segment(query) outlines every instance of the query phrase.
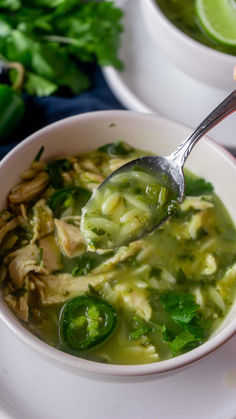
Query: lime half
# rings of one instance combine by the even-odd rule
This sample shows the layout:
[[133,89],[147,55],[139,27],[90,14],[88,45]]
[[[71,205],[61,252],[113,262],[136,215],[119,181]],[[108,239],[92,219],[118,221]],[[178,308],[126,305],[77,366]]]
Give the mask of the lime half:
[[207,34],[213,39],[217,42],[225,45],[235,47],[236,45],[236,0],[196,0],[196,10],[197,16],[202,27]]

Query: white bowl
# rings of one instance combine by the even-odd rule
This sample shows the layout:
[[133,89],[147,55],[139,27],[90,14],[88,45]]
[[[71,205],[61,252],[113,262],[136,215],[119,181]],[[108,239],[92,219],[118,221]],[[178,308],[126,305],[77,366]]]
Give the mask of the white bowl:
[[154,0],[141,0],[142,11],[146,25],[153,40],[161,51],[169,60],[173,64],[185,73],[194,78],[206,84],[220,88],[230,90],[235,88],[235,82],[233,78],[233,69],[236,64],[236,57],[228,54],[217,51],[196,41],[185,34],[169,21],[167,17],[162,12]]
[[[17,182],[22,171],[27,168],[41,146],[45,145],[45,153],[44,158],[51,159],[61,156],[85,151],[96,148],[104,143],[123,140],[136,147],[152,151],[162,155],[169,155],[185,137],[190,133],[190,129],[181,125],[153,115],[141,114],[129,111],[101,111],[72,117],[53,124],[37,132],[22,142],[9,153],[0,163],[1,194],[0,199],[0,208],[4,207],[9,189]],[[13,332],[17,336],[41,356],[49,360],[64,369],[82,374],[99,375],[99,380],[104,377],[116,380],[120,377],[127,379],[155,376],[172,372],[197,360],[212,352],[230,338],[236,331],[236,301],[220,327],[208,341],[199,347],[185,354],[169,360],[143,365],[112,365],[99,363],[86,360],[64,353],[48,345],[30,333],[14,316],[1,298],[0,303],[0,318]],[[202,139],[192,152],[187,162],[187,166],[196,174],[205,178],[213,183],[217,193],[221,198],[232,217],[236,222],[236,189],[231,187],[236,174],[236,167],[234,158],[225,150],[210,139]]]

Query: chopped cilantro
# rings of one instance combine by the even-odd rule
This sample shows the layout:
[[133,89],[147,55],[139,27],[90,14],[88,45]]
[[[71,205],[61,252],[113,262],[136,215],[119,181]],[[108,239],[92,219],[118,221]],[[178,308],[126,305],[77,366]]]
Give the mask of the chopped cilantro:
[[73,268],[72,272],[72,276],[82,276],[86,275],[92,271],[95,268],[96,264],[95,260],[90,256],[86,254],[83,254],[77,258],[77,263],[75,267]]
[[36,162],[38,162],[40,159],[43,153],[45,148],[43,147],[45,146],[41,146],[41,147],[35,157],[33,161]]
[[150,277],[153,277],[158,278],[160,275],[162,271],[161,268],[155,267],[151,269],[150,273]]
[[103,230],[98,228],[91,228],[91,231],[95,233],[97,236],[101,236],[107,233]]
[[205,179],[201,178],[193,178],[185,175],[185,195],[188,196],[197,196],[211,194],[215,191],[214,190],[213,185],[209,182],[205,181]]
[[204,338],[204,330],[208,327],[200,317],[197,312],[199,305],[195,303],[193,294],[178,294],[173,291],[167,291],[161,295],[160,299],[172,322],[172,327],[166,327],[166,324],[162,328],[162,332],[163,340],[168,343],[174,355],[184,352],[185,350],[195,348]]
[[143,321],[136,317],[133,317],[132,322],[132,329],[134,329],[130,332],[129,337],[130,340],[136,340],[140,338],[141,336],[145,335],[150,331],[150,327]]
[[199,305],[195,303],[193,294],[178,294],[173,291],[168,291],[163,293],[161,297],[161,301],[165,308],[174,321],[181,324],[186,324],[190,322],[193,318],[197,309],[199,308]]
[[117,156],[126,156],[132,153],[134,150],[131,146],[121,141],[119,141],[115,143],[111,143],[105,144],[105,145],[98,148],[98,151],[105,153],[109,154],[108,155],[116,157]]
[[48,164],[46,170],[49,176],[51,185],[56,189],[62,188],[64,184],[62,176],[62,172],[65,171],[69,171],[71,168],[71,164],[69,160],[65,159],[61,159],[53,161],[52,162]]
[[176,274],[176,278],[179,284],[180,283],[185,283],[186,279],[187,279],[185,274],[183,270],[181,269],[183,268],[179,268]]
[[174,355],[177,354],[184,349],[186,350],[186,346],[190,344],[196,346],[200,339],[190,332],[190,331],[187,330],[182,332],[173,339],[169,344],[172,351]]
[[84,188],[73,186],[71,187],[63,188],[56,191],[51,196],[48,200],[48,205],[52,210],[55,217],[60,217],[63,212],[69,207],[72,211],[72,215],[77,215],[80,213],[81,209],[87,202],[91,196],[91,192]]
[[71,275],[75,277],[78,276],[83,276],[88,274],[99,265],[113,255],[113,252],[110,252],[104,255],[100,255],[93,252],[86,252],[75,258],[71,259],[70,259],[63,257],[62,260],[64,271],[67,272],[71,273]]
[[137,259],[137,257],[135,256],[129,256],[131,257],[127,258],[125,262],[128,266],[133,267],[135,268],[140,266],[141,264]]

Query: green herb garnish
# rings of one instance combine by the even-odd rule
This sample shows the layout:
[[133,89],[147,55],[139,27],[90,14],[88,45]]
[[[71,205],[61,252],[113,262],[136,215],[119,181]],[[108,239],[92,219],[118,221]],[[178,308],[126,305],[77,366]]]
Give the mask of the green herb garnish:
[[51,208],[53,212],[55,217],[60,217],[67,208],[70,208],[72,215],[77,215],[80,213],[81,209],[87,202],[91,196],[91,192],[84,188],[73,186],[71,187],[63,188],[56,191],[48,200],[48,204],[50,208]]
[[138,339],[142,336],[145,335],[151,330],[149,326],[143,321],[136,317],[133,317],[132,321],[132,325],[133,331],[131,331],[129,335],[129,339],[133,340],[137,340]]
[[197,196],[211,194],[214,192],[214,188],[212,184],[211,183],[206,181],[202,178],[196,178],[196,179],[185,175],[185,195],[188,196]]
[[191,294],[179,294],[172,291],[168,291],[163,293],[160,299],[171,320],[173,321],[173,331],[171,327],[163,326],[163,340],[167,341],[174,355],[176,355],[188,349],[193,348],[201,343],[204,337],[204,324],[200,322],[196,311],[199,309],[199,305],[195,303],[194,296]]
[[72,167],[70,162],[66,159],[59,159],[61,160],[56,160],[48,164],[46,170],[49,176],[51,185],[56,189],[62,188],[64,185],[62,174],[63,171],[69,171]]
[[134,150],[131,146],[121,141],[119,141],[115,143],[109,143],[103,146],[98,148],[98,151],[105,153],[106,153],[111,156],[125,156],[131,154]]
[[36,162],[38,162],[40,159],[45,149],[44,146],[41,146],[33,161]]

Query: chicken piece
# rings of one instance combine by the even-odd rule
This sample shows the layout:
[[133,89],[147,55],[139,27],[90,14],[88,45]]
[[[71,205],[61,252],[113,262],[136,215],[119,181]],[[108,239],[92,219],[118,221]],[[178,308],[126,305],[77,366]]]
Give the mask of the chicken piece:
[[5,210],[1,210],[0,213],[0,229],[12,218],[12,214],[9,211]]
[[95,165],[90,159],[84,159],[80,161],[80,164],[82,168],[82,171],[88,171],[90,172],[99,174],[100,173],[98,168]]
[[1,244],[4,238],[8,233],[9,232],[13,230],[19,225],[19,221],[18,217],[15,217],[4,225],[0,230],[0,244]]
[[59,248],[57,247],[54,235],[49,235],[45,237],[41,239],[40,238],[39,245],[40,249],[42,249],[42,256],[43,264],[48,271],[49,273],[60,270],[62,266],[61,263],[61,256]]
[[65,301],[70,298],[80,295],[83,295],[89,289],[89,285],[92,285],[94,288],[104,282],[112,279],[115,273],[111,272],[111,273],[99,275],[92,275],[73,277],[67,273],[52,274],[47,276],[42,275],[38,275],[35,281],[35,285],[40,294],[42,303],[43,305],[47,305],[60,303]]
[[80,227],[81,216],[77,215],[66,215],[68,216],[64,216],[60,219],[65,222],[70,223],[78,227]]
[[112,172],[116,170],[122,166],[123,165],[130,161],[130,159],[113,158],[111,159],[110,159],[108,163],[109,165],[109,171]]
[[28,299],[29,293],[27,288],[26,287],[25,293],[22,295],[18,297],[11,295],[13,294],[8,294],[4,296],[4,300],[17,317],[19,319],[27,323],[29,314]]
[[62,220],[56,219],[55,220],[56,232],[57,242],[63,254],[69,258],[73,258],[78,256],[86,250],[86,244],[83,238],[79,228],[71,224],[69,224]]
[[112,292],[112,301],[119,301],[125,308],[133,311],[140,317],[146,321],[151,320],[152,310],[147,298],[143,289],[138,289],[134,284],[131,288],[130,283],[124,282],[119,282],[113,287]]
[[33,229],[33,236],[31,241],[30,244],[34,243],[42,237],[53,232],[55,227],[54,225],[54,221],[53,214],[51,210],[47,205],[45,199],[41,199],[34,205],[33,210],[33,217],[30,223],[32,225]]
[[217,267],[216,261],[213,255],[211,254],[207,254],[204,261],[203,268],[201,272],[202,275],[211,275],[216,271]]
[[188,211],[189,209],[202,210],[203,210],[214,207],[213,203],[202,199],[201,197],[193,197],[189,196],[191,197],[186,197],[184,201],[181,205],[180,207],[182,211]]
[[40,263],[40,249],[34,244],[32,245],[28,245],[11,253],[4,259],[4,263],[9,265],[8,267],[10,276],[14,285],[18,289],[22,287],[24,283],[28,273],[32,271],[38,273],[48,274],[48,270],[42,266],[42,263]]
[[19,204],[25,202],[29,202],[39,194],[43,191],[48,184],[49,178],[47,173],[45,172],[40,172],[37,176],[32,179],[23,182],[13,187],[9,195],[9,199],[10,203],[15,204]]
[[129,244],[131,245],[127,246],[123,246],[119,248],[115,255],[110,258],[93,270],[94,275],[95,274],[103,272],[105,272],[112,269],[119,263],[136,254],[139,250],[143,248],[145,244],[145,242],[141,240]]
[[218,282],[217,287],[217,289],[220,293],[223,298],[227,297],[232,291],[232,287],[235,282],[236,278],[236,262],[235,264],[228,268],[222,277]]
[[93,183],[100,184],[104,179],[104,177],[99,174],[87,171],[84,171],[80,176],[80,180],[85,183]]
[[172,222],[171,227],[171,234],[177,238],[177,240],[187,240],[191,239],[195,240],[197,238],[197,234],[199,229],[202,225],[203,219],[203,213],[202,211],[200,212],[192,215],[190,221],[187,221],[182,224],[176,224]]
[[213,287],[211,286],[209,286],[207,290],[209,296],[215,305],[223,312],[224,312],[226,308],[225,303],[220,292]]

